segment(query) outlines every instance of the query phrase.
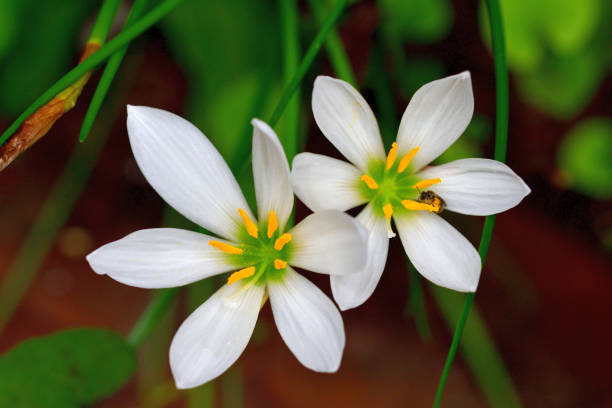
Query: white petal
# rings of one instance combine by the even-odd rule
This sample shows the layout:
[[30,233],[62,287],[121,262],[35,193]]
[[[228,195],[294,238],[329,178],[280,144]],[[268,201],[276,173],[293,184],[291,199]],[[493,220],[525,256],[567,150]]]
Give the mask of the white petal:
[[289,264],[318,273],[343,275],[357,272],[363,268],[367,261],[367,231],[358,221],[344,213],[334,210],[329,210],[311,214],[300,222],[289,232],[292,236],[293,253]]
[[394,218],[403,245],[408,256],[415,267],[422,275],[437,285],[462,292],[472,292],[476,290],[479,279],[481,267],[481,260],[476,250],[468,240],[452,226],[438,215],[424,211],[415,211],[407,215]]
[[339,367],[345,343],[345,335],[341,315],[331,300],[316,286],[291,268],[287,268],[285,275],[282,280],[274,282],[268,282],[268,288],[272,310],[277,327],[281,336],[289,348],[300,362],[309,369],[320,372],[335,372]]
[[182,389],[196,387],[214,379],[228,369],[238,358],[245,348],[253,332],[265,291],[262,285],[253,285],[241,292],[243,285],[236,283],[232,285],[225,285],[192,313],[182,324],[173,338],[170,348],[170,364],[177,388]]
[[128,235],[122,239],[106,244],[88,255],[87,260],[94,271],[99,274],[106,274],[117,281],[132,286],[144,288],[163,288],[181,286],[236,268],[228,263],[222,252],[210,246],[209,241],[219,239],[210,236],[186,230],[165,228],[138,230]]
[[422,179],[440,178],[443,182],[428,187],[428,189],[438,194],[445,202],[448,210],[471,215],[489,215],[505,211],[517,205],[531,191],[524,181],[505,164],[494,160],[475,158],[454,161],[443,165],[427,168],[417,176]]
[[369,203],[361,212],[356,219],[361,222],[369,232],[368,245],[368,261],[366,266],[357,273],[345,275],[333,275],[330,277],[331,281],[331,286],[333,295],[341,310],[347,310],[358,306],[362,304],[371,296],[379,281],[385,266],[388,253],[389,241],[385,219],[375,215]]
[[334,146],[350,161],[363,171],[367,170],[369,160],[373,158],[384,160],[385,154],[378,126],[375,117],[366,101],[352,86],[344,81],[325,76],[318,76],[315,81],[312,98],[312,108],[315,120],[321,131]]
[[163,110],[147,107],[128,106],[127,126],[133,153],[142,172],[150,184],[165,201],[186,217],[206,229],[229,239],[236,239],[236,233],[240,227],[238,208],[242,208],[250,215],[250,211],[238,184],[224,160],[209,140],[192,124],[179,116]]
[[253,119],[251,123],[254,127],[253,138],[252,163],[259,218],[260,222],[268,218],[270,209],[275,211],[281,231],[283,229],[292,211],[294,199],[291,185],[289,168],[283,148],[274,130],[264,122],[258,119]]
[[411,162],[411,167],[416,171],[429,163],[437,157],[456,141],[466,128],[473,116],[474,104],[470,74],[468,71],[425,84],[413,96],[403,115],[398,132],[398,154],[401,156],[416,147],[421,148]]
[[294,190],[297,196],[314,212],[332,209],[344,211],[357,206],[367,201],[359,192],[358,185],[362,172],[349,163],[322,155],[307,153],[300,153],[293,160],[291,176]]

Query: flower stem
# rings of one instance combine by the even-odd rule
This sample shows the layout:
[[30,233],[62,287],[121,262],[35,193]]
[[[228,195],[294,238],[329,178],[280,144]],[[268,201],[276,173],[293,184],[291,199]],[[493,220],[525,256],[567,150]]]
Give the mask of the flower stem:
[[113,22],[121,0],[104,0],[104,1],[99,11],[87,42],[96,42],[100,44],[104,43],[107,37]]
[[[101,106],[107,94],[109,88],[127,51],[128,46],[126,45],[112,56],[108,61],[91,101],[82,125],[79,137],[80,142],[83,142],[87,137],[99,112]],[[149,0],[135,0],[130,13],[125,24],[124,29],[133,24],[133,22],[141,16]]]
[[127,337],[128,344],[135,348],[139,347],[151,332],[157,323],[164,315],[179,291],[179,288],[169,288],[158,291],[132,329]]
[[286,88],[280,100],[269,121],[269,126],[274,127],[280,118],[291,98],[291,97],[298,87],[315,58],[330,32],[335,25],[346,5],[349,0],[338,0],[315,38],[306,52],[298,69],[292,80]]
[[[509,89],[502,16],[498,0],[486,0],[489,22],[491,29],[495,73],[496,93],[496,125],[494,159],[504,162],[506,157],[508,133]],[[445,384],[459,344],[476,293],[466,294],[462,311],[457,323],[440,381],[433,407],[439,407]],[[495,214],[485,218],[479,249],[482,265],[484,264],[492,236],[495,220]]]
[[93,68],[98,65],[153,25],[166,15],[184,0],[166,0],[142,18],[128,28],[127,28],[92,55],[62,77],[53,85],[40,96],[18,117],[0,137],[0,147],[8,139],[29,116],[59,93],[68,87]]

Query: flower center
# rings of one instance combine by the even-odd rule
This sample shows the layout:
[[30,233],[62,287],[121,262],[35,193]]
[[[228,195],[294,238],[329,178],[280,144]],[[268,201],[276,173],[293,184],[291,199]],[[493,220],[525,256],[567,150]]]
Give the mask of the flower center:
[[387,224],[388,236],[394,238],[395,234],[391,228],[391,218],[394,212],[400,213],[408,211],[428,211],[438,213],[442,212],[445,204],[443,200],[433,192],[424,190],[430,186],[441,182],[441,178],[420,180],[410,171],[405,172],[411,161],[418,152],[419,146],[412,149],[397,162],[398,145],[394,142],[385,161],[373,162],[369,165],[368,173],[361,176],[359,186],[362,193],[367,200],[372,203],[374,210],[378,212],[385,217]]
[[250,283],[258,283],[263,276],[263,281],[280,278],[284,272],[291,254],[291,244],[292,236],[279,230],[278,220],[274,211],[270,211],[268,219],[261,226],[266,233],[261,234],[260,229],[248,216],[242,208],[237,210],[243,221],[245,229],[240,238],[240,244],[235,246],[219,241],[211,240],[208,244],[227,254],[229,261],[241,269],[231,274],[227,280],[230,285],[239,280],[251,278]]

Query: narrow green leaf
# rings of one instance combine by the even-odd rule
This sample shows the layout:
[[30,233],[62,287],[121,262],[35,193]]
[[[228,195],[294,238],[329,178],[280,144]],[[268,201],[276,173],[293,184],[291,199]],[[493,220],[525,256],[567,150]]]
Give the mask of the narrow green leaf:
[[[481,315],[478,308],[474,305],[467,320],[463,334],[463,340],[460,347],[462,354],[480,389],[483,393],[490,407],[511,408],[521,406],[520,400],[517,394],[512,380],[509,374]],[[464,295],[431,284],[430,289],[441,311],[445,321],[450,328],[455,328],[460,317]]]
[[48,336],[26,340],[0,357],[0,406],[16,408],[24,407],[54,407],[63,408],[76,407],[94,403],[118,390],[132,375],[136,367],[136,360],[133,350],[120,335],[103,329],[79,328],[59,332]]

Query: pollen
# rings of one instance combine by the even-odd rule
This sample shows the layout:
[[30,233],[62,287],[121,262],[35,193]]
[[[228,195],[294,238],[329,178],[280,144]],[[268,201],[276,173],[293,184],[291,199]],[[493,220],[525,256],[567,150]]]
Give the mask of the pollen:
[[403,200],[401,202],[404,207],[409,210],[426,210],[432,212],[438,212],[440,206],[436,206],[416,201],[410,200]]
[[248,234],[253,237],[256,238],[258,237],[258,229],[256,225],[251,221],[246,212],[242,209],[238,209],[238,211],[243,220],[244,223]]
[[279,250],[278,251],[282,250],[284,246],[292,240],[292,235],[288,233],[284,233],[275,241],[274,246],[275,250]]
[[386,219],[389,220],[390,220],[393,213],[393,209],[391,204],[387,204],[382,207]]
[[275,259],[274,261],[274,265],[275,269],[279,270],[287,267],[287,262],[279,259]]
[[240,254],[244,252],[244,250],[240,248],[231,245],[218,241],[211,240],[210,242],[209,240],[209,245],[222,251],[229,254]]
[[269,215],[267,231],[267,238],[271,238],[274,233],[278,228],[278,221],[275,212],[272,210],[270,210]]
[[430,179],[422,180],[415,184],[413,186],[414,189],[423,189],[432,185],[437,184],[441,182],[441,178],[436,178],[434,179]]
[[378,189],[379,186],[378,185],[374,179],[370,176],[366,174],[365,174],[359,179],[365,182],[368,187],[369,188],[375,190],[373,189]]
[[400,161],[398,168],[398,173],[402,173],[407,167],[410,163],[411,161],[417,153],[419,151],[420,147],[417,146],[409,151]]
[[252,276],[255,272],[255,267],[251,266],[240,270],[236,272],[232,273],[228,279],[228,284],[230,285],[234,283],[239,280]]
[[398,146],[396,142],[393,142],[392,147],[389,152],[387,157],[386,164],[386,170],[389,170],[393,165],[395,161],[397,154]]

